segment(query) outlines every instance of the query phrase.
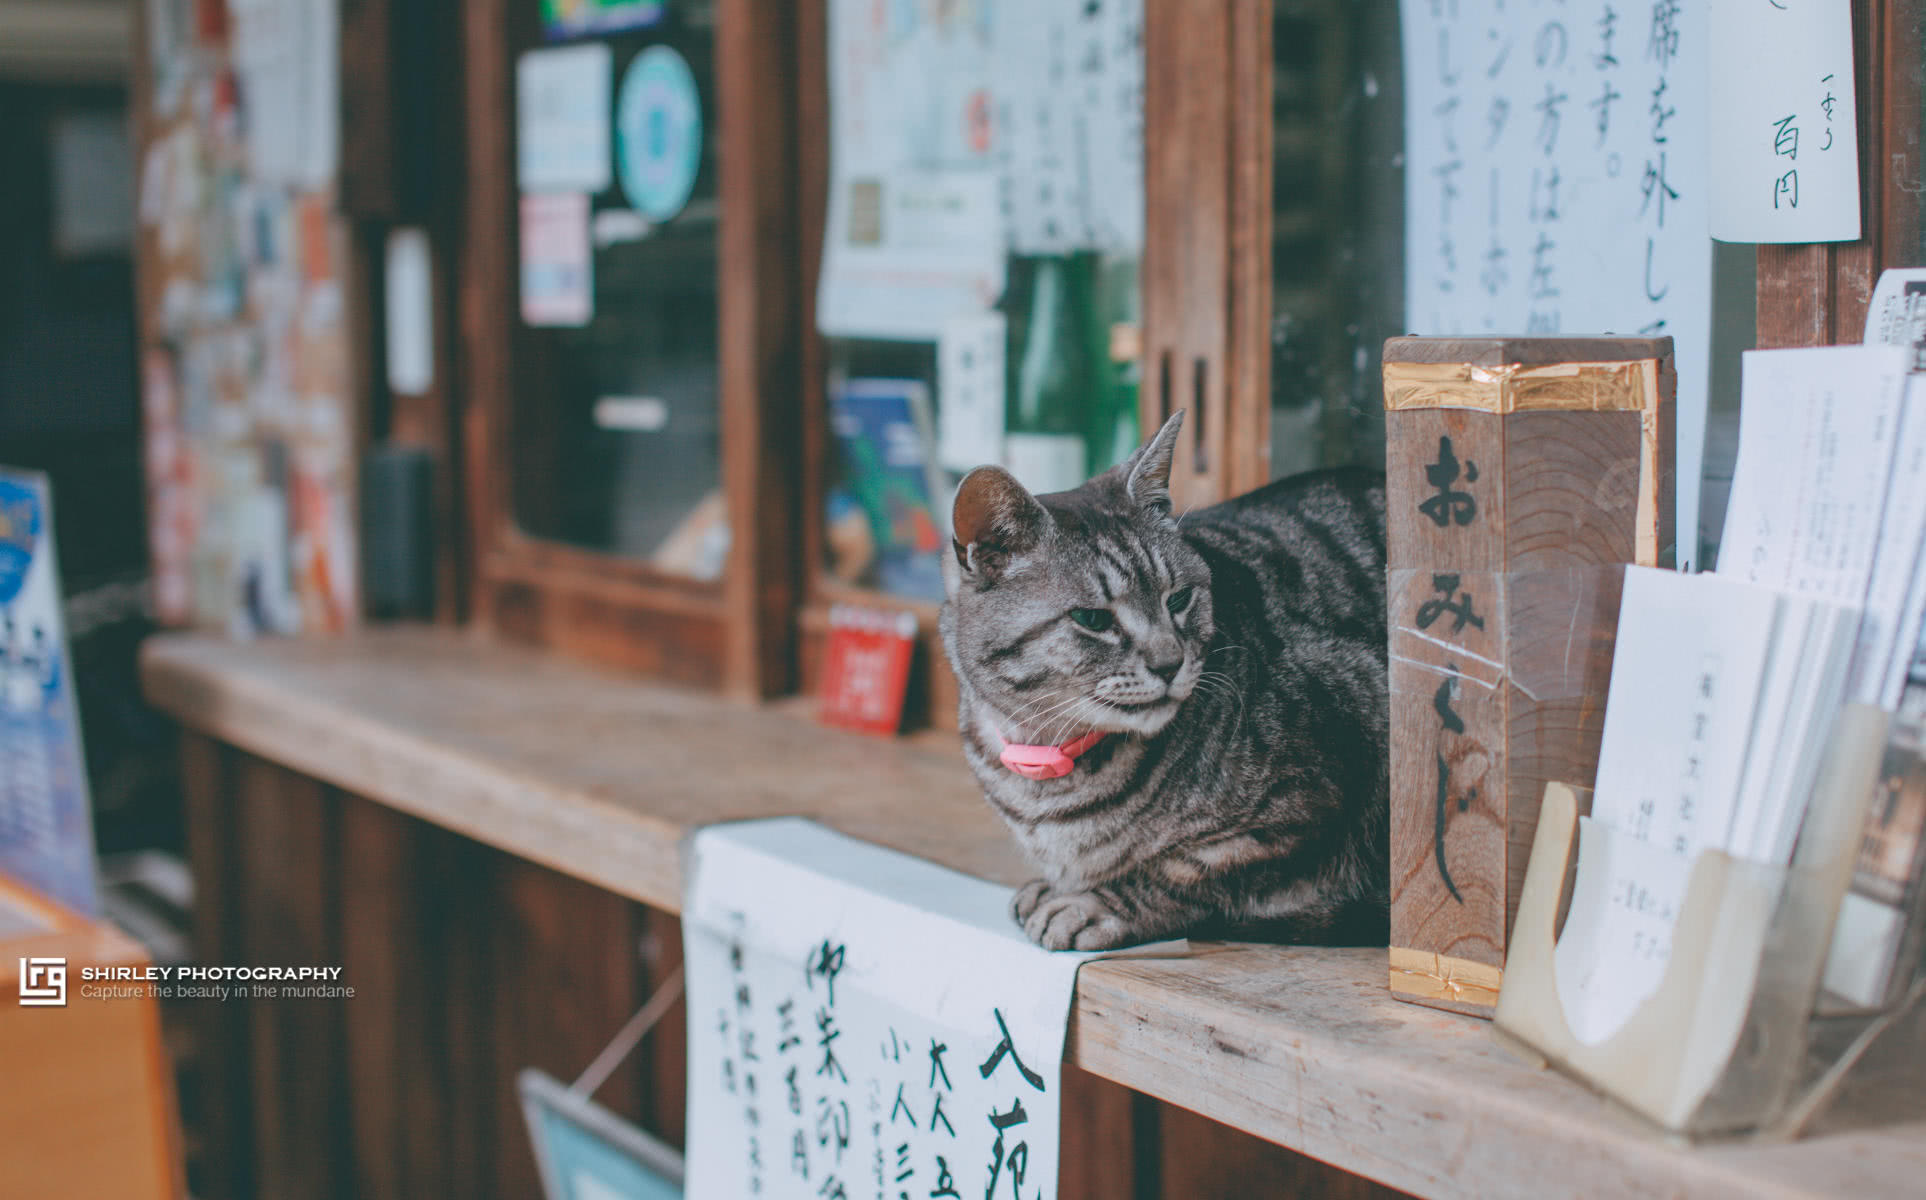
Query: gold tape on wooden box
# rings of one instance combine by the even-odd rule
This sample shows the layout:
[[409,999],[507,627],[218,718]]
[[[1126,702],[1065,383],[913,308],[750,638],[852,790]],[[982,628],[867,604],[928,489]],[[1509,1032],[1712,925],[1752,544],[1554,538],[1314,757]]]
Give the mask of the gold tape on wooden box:
[[1492,1006],[1496,1004],[1503,975],[1502,968],[1433,952],[1399,947],[1390,947],[1389,986],[1392,991],[1418,997],[1474,1005]]
[[1636,412],[1640,414],[1641,444],[1635,557],[1637,564],[1651,566],[1659,564],[1659,447],[1660,361],[1650,358],[1625,361],[1486,366],[1463,363],[1385,363],[1382,370],[1386,411],[1448,408],[1507,414],[1519,412]]

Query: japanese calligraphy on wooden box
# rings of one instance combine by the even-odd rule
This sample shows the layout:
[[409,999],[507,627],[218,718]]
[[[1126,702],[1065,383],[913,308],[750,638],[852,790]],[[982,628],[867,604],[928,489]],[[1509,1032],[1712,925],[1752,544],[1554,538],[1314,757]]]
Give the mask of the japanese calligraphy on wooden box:
[[1600,742],[1623,564],[1671,565],[1674,372],[1670,338],[1406,338],[1387,341],[1385,356],[1391,721],[1391,990],[1400,998],[1485,1016],[1492,1011],[1545,782],[1591,786]]

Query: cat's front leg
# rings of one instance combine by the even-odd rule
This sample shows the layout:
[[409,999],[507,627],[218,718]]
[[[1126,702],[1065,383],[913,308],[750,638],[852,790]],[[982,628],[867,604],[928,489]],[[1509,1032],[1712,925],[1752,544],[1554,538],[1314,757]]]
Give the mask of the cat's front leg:
[[1013,915],[1028,937],[1044,948],[1052,950],[1105,950],[1147,942],[1175,934],[1206,915],[1167,891],[1150,887],[1133,875],[1127,875],[1089,889],[1059,888],[1042,879],[1032,881],[1017,892],[1012,904]]

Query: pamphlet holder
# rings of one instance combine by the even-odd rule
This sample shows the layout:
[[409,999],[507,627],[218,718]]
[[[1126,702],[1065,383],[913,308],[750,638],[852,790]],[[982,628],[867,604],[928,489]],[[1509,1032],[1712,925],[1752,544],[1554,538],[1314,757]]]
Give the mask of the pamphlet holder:
[[1672,1132],[1698,1138],[1755,1131],[1769,1137],[1795,1137],[1838,1093],[1876,1040],[1909,1041],[1908,1055],[1924,1043],[1920,987],[1894,1012],[1847,1021],[1815,1014],[1831,935],[1852,871],[1886,737],[1888,714],[1870,706],[1849,705],[1836,723],[1790,867],[1774,867],[1707,850],[1694,861],[1674,928],[1668,965],[1658,988],[1617,1032],[1597,1044],[1585,1045],[1571,1032],[1556,986],[1554,947],[1573,881],[1579,829],[1577,792],[1562,783],[1547,784],[1495,1016],[1496,1029],[1610,1097]]

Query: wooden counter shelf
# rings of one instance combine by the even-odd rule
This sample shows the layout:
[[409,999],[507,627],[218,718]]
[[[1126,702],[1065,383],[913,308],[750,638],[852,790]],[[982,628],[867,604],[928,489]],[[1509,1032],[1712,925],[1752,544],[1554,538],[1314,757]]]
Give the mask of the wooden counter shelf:
[[[393,628],[335,640],[231,642],[195,635],[157,636],[143,651],[146,695],[196,733],[669,913],[680,908],[679,840],[701,823],[784,814],[805,814],[850,834],[1008,884],[1028,873],[943,734],[886,743],[818,728],[803,701],[752,709],[709,696],[603,674],[456,633]],[[1483,1021],[1393,1001],[1385,987],[1384,951],[1199,944],[1189,959],[1098,962],[1082,970],[1067,1057],[1085,1070],[1368,1178],[1424,1196],[1901,1196],[1926,1188],[1926,1120],[1827,1135],[1786,1146],[1675,1147],[1563,1077],[1529,1066],[1497,1045]]]

